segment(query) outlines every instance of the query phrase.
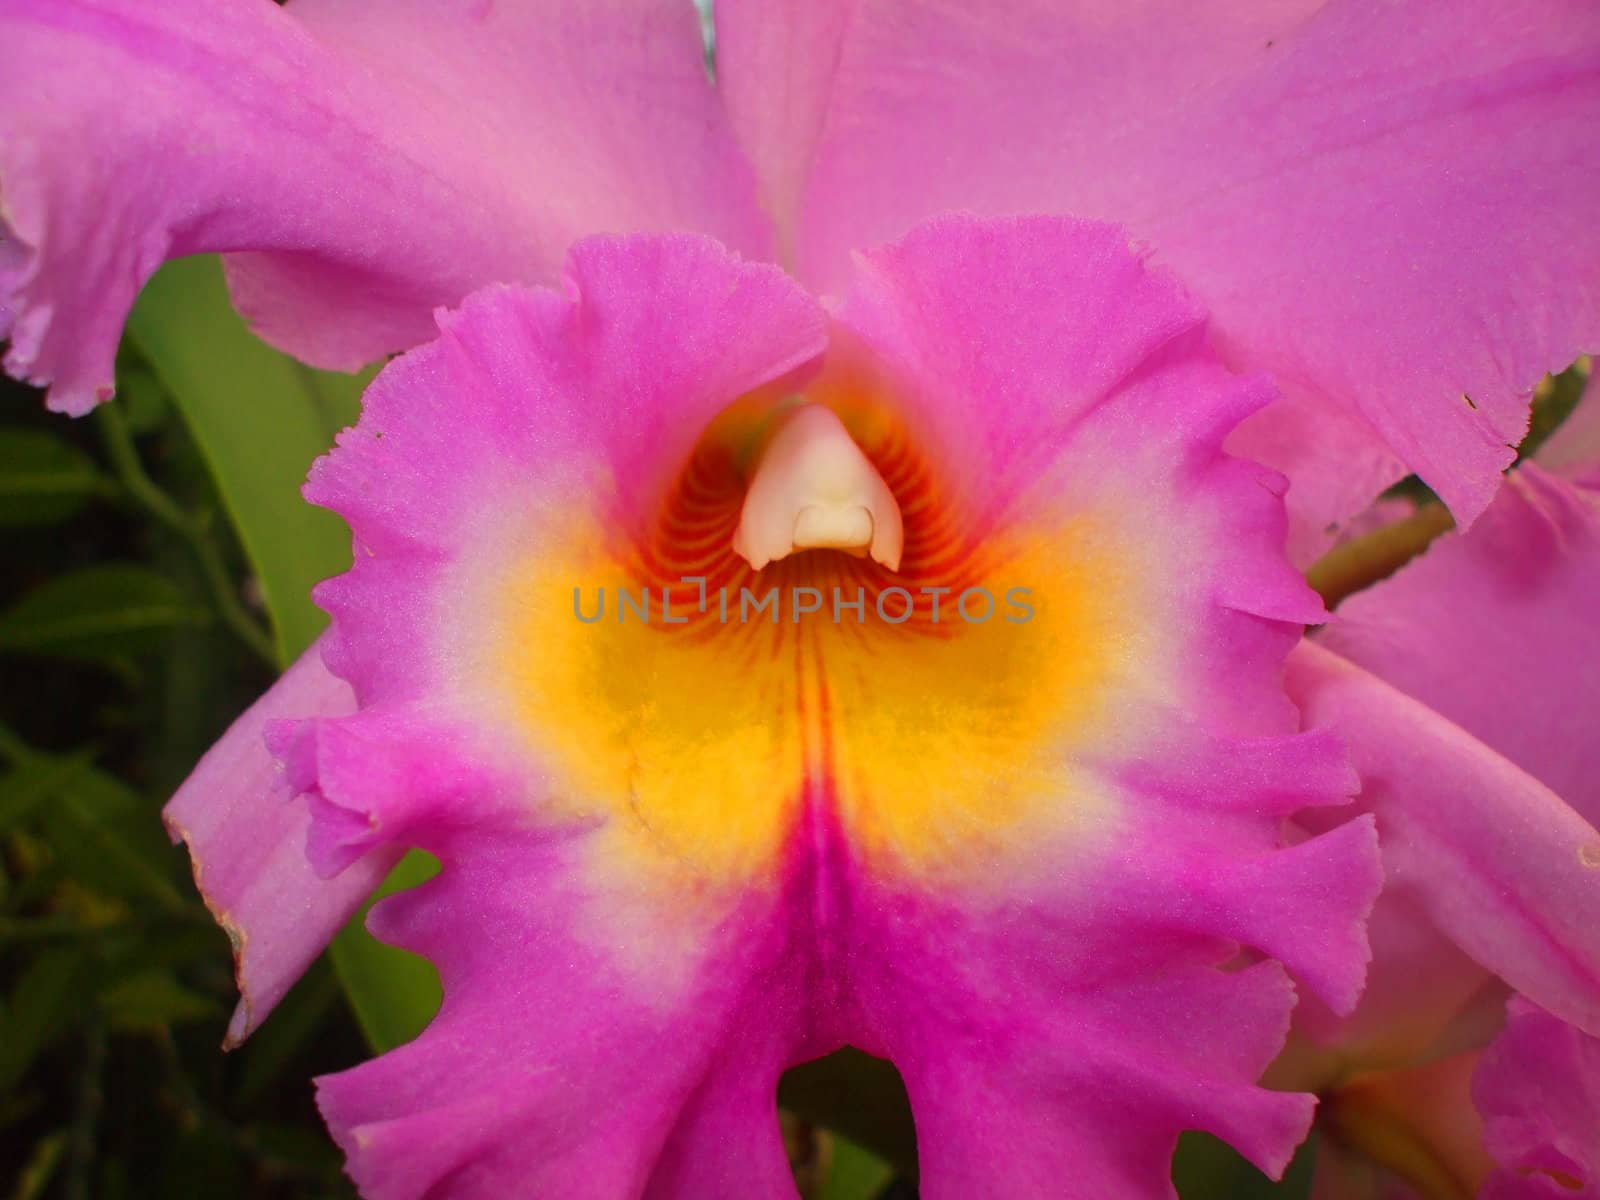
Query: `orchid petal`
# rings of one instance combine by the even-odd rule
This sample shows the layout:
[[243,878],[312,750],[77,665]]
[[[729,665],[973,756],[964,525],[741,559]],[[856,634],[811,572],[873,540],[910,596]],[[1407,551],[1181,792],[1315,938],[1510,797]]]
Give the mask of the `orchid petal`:
[[[940,218],[859,259],[858,277],[838,309],[850,352],[869,354],[951,490],[1006,529],[1050,531],[1049,513],[1093,513],[1112,552],[1084,572],[1150,629],[1169,628],[1160,604],[1185,614],[1162,680],[1111,677],[1091,684],[1112,706],[1121,687],[1142,698],[1123,716],[1105,715],[1134,740],[1123,749],[1084,747],[1111,791],[1108,844],[1139,847],[1095,868],[1070,856],[1032,887],[1023,871],[1004,890],[942,877],[937,894],[888,888],[854,904],[864,1002],[873,1022],[856,1043],[892,1059],[904,1074],[917,1120],[924,1195],[1033,1195],[1063,1188],[1087,1196],[1162,1196],[1177,1129],[1199,1125],[1231,1141],[1266,1171],[1280,1171],[1309,1113],[1303,1099],[1249,1087],[1283,1035],[1290,996],[1275,966],[1218,975],[1218,952],[1242,944],[1264,951],[1340,1010],[1353,1004],[1367,950],[1356,921],[1377,888],[1370,827],[1357,821],[1290,850],[1279,845],[1273,813],[1341,802],[1355,784],[1335,739],[1283,737],[1297,720],[1277,690],[1277,663],[1320,606],[1282,559],[1281,479],[1220,452],[1232,425],[1271,397],[1262,381],[1230,377],[1210,359],[1199,309],[1161,273],[1144,268],[1118,229],[1067,220]],[[1120,592],[1122,573],[1157,577],[1163,602]],[[1084,645],[1036,646],[1034,654],[1069,661],[1085,653]],[[1139,536],[1122,538],[1111,513],[1138,524]]]
[[1362,782],[1361,804],[1377,815],[1389,888],[1400,888],[1420,902],[1441,931],[1476,961],[1540,1003],[1587,1029],[1600,1028],[1600,865],[1600,833],[1547,787],[1437,712],[1314,642],[1305,642],[1290,656],[1289,693],[1302,708],[1309,728],[1329,728],[1345,739]]
[[234,943],[240,1000],[228,1030],[228,1045],[244,1041],[383,878],[399,855],[389,850],[367,858],[333,881],[318,879],[305,857],[312,821],[304,803],[294,799],[264,739],[268,724],[286,717],[335,716],[355,708],[352,690],[323,666],[320,641],[308,649],[261,699],[242,715],[203,758],[167,806],[164,816],[174,839],[187,843],[200,892]]
[[[1486,1173],[1479,1127],[1457,1092],[1429,1076],[1441,1056],[1478,1051],[1501,1026],[1509,980],[1579,1020],[1595,1019],[1594,973],[1600,952],[1592,923],[1600,914],[1597,757],[1586,729],[1600,696],[1582,668],[1596,650],[1592,599],[1600,580],[1600,505],[1591,493],[1524,463],[1469,532],[1448,532],[1391,577],[1348,599],[1293,664],[1290,681],[1312,723],[1344,734],[1365,780],[1363,802],[1379,816],[1389,879],[1369,926],[1375,956],[1367,990],[1354,1014],[1335,1019],[1313,1003],[1296,1014],[1297,1041],[1273,1070],[1278,1084],[1309,1084],[1328,1094],[1321,1117],[1335,1136],[1408,1173],[1421,1191],[1473,1192]],[[1503,1172],[1483,1195],[1543,1195],[1545,1185]]]
[[[442,338],[388,368],[369,390],[363,420],[314,471],[308,494],[347,513],[357,538],[357,568],[319,592],[336,617],[330,658],[353,680],[364,707],[354,717],[300,723],[277,732],[293,781],[312,798],[312,855],[326,872],[390,846],[425,846],[444,864],[439,878],[373,909],[373,931],[434,960],[446,991],[440,1015],[416,1041],[358,1069],[319,1081],[319,1102],[364,1194],[376,1197],[547,1195],[702,1197],[794,1195],[776,1118],[775,1083],[800,1032],[789,976],[794,968],[781,892],[691,880],[677,899],[661,896],[608,857],[638,851],[632,834],[604,837],[606,797],[568,794],[546,761],[529,767],[501,715],[457,691],[483,647],[458,636],[482,621],[482,605],[507,578],[503,562],[474,581],[462,564],[479,554],[577,555],[598,564],[643,526],[708,423],[732,402],[812,361],[824,346],[823,312],[775,268],[741,264],[704,238],[633,238],[582,242],[569,259],[565,294],[490,288],[441,320]],[[561,512],[589,506],[611,523],[584,526],[595,541],[570,544]],[[586,578],[562,580],[563,640],[582,644],[567,592]],[[608,696],[574,695],[575,706],[605,706]]]
[[1393,576],[1345,601],[1317,641],[1443,716],[1540,780],[1592,824],[1600,823],[1600,741],[1593,736],[1594,715],[1600,711],[1600,674],[1592,667],[1600,653],[1600,624],[1596,620],[1596,598],[1600,596],[1600,497],[1526,463],[1509,478],[1496,501],[1468,533],[1447,533]]
[[[425,847],[448,865],[440,878],[375,906],[368,924],[379,937],[428,957],[439,969],[446,999],[438,1016],[418,1040],[354,1070],[318,1080],[318,1101],[365,1195],[380,1197],[548,1195],[637,1195],[646,1178],[664,1196],[793,1195],[774,1102],[782,1045],[795,1031],[782,1012],[749,1007],[783,973],[781,936],[752,956],[776,917],[769,899],[722,911],[716,933],[676,939],[649,913],[606,895],[585,884],[583,822],[539,828],[511,802],[517,783],[494,768],[496,749],[471,729],[369,708],[350,718],[303,722],[288,762],[314,800],[313,859],[333,870],[380,845]],[[735,1172],[746,1191],[720,1191],[709,1170]],[[718,1143],[703,1163],[699,1143],[714,1133]],[[599,943],[591,930],[601,915],[610,917]],[[633,973],[648,969],[649,987]]]
[[[334,617],[328,662],[355,686],[359,712],[273,728],[292,785],[309,798],[313,863],[332,875],[385,849],[420,846],[442,862],[435,880],[373,909],[373,930],[437,963],[447,994],[438,1019],[411,1045],[319,1084],[319,1101],[365,1195],[381,1200],[530,1193],[694,1199],[794,1195],[775,1121],[775,1085],[786,1068],[851,1043],[901,1066],[916,1110],[926,1197],[970,1196],[983,1171],[1019,1195],[1070,1160],[1080,1195],[1162,1196],[1178,1132],[1198,1125],[1230,1139],[1267,1171],[1280,1171],[1310,1119],[1310,1100],[1254,1085],[1283,1040],[1296,979],[1341,1012],[1354,1004],[1366,958],[1362,921],[1380,880],[1370,819],[1288,846],[1285,814],[1345,803],[1355,784],[1335,737],[1303,734],[1279,684],[1283,655],[1322,607],[1282,557],[1281,479],[1222,453],[1222,439],[1271,392],[1218,366],[1194,305],[1166,278],[1145,270],[1119,230],[1075,221],[949,219],[871,255],[833,322],[791,279],[692,237],[591,239],[573,249],[565,292],[488,288],[442,319],[440,339],[397,360],[369,388],[363,419],[314,470],[308,496],[345,514],[357,539],[354,569],[318,592]],[[760,470],[761,428],[783,430],[793,391],[830,409],[908,513],[900,572],[832,549],[791,554],[757,573],[733,551],[743,483]],[[612,612],[585,628],[573,587],[667,584],[693,562],[721,582],[1000,580],[1005,569],[1036,585],[1039,622],[918,623],[719,623],[713,599],[684,630]]]
[[3,0],[0,17],[0,339],[10,338],[7,371],[49,387],[52,407],[77,414],[109,396],[116,342],[135,292],[164,259],[205,251],[233,251],[227,267],[236,304],[266,339],[316,365],[349,369],[430,336],[432,310],[496,279],[552,280],[570,239],[596,229],[703,228],[754,254],[766,250],[769,237],[699,61],[697,24],[689,5],[660,0],[609,0],[581,5],[393,2],[374,9],[337,0],[207,2],[203,0]]
[[776,1114],[776,1083],[789,1047],[799,1034],[797,965],[769,899],[723,910],[717,932],[673,936],[672,921],[616,901],[588,884],[582,836],[519,828],[515,821],[484,821],[445,845],[446,871],[439,879],[375,906],[370,925],[380,937],[427,956],[439,969],[446,997],[439,1015],[417,1040],[370,1063],[318,1081],[318,1101],[364,1195],[390,1200],[445,1194],[465,1200],[513,1195],[656,1196],[696,1200],[795,1196]]
[[825,291],[844,285],[852,249],[896,236],[929,213],[1047,211],[1116,220],[1150,243],[1212,314],[1218,344],[1231,367],[1272,372],[1287,398],[1242,429],[1237,446],[1291,474],[1296,546],[1307,553],[1407,468],[1422,474],[1467,525],[1486,507],[1523,431],[1532,387],[1600,339],[1600,229],[1592,219],[1600,169],[1589,142],[1600,117],[1600,10],[1570,0],[1479,0],[1464,6],[1369,5],[1356,0],[1189,4],[995,3],[966,7],[900,0],[718,0],[719,81],[772,213],[787,222],[798,276]]
[[1499,1167],[1486,1181],[1479,1200],[1595,1200],[1600,1197],[1600,1042],[1519,996],[1508,1005],[1506,1028],[1483,1055],[1472,1083],[1473,1098],[1483,1119],[1485,1144]]
[[1507,991],[1479,963],[1466,955],[1441,931],[1426,906],[1404,880],[1393,879],[1379,897],[1367,925],[1373,955],[1359,1004],[1349,1014],[1335,1014],[1314,997],[1305,997],[1294,1013],[1294,1035],[1284,1055],[1274,1064],[1272,1080],[1276,1086],[1320,1091],[1342,1081],[1353,1069],[1388,1070],[1426,1060],[1463,1042],[1476,1046],[1488,1032]]
[[[336,619],[327,643],[330,666],[353,682],[362,701],[423,695],[435,676],[435,663],[403,652],[440,566],[469,554],[459,515],[485,485],[485,464],[496,464],[507,487],[526,477],[541,481],[541,505],[592,493],[612,529],[594,528],[593,556],[602,557],[615,538],[637,535],[708,423],[735,399],[807,366],[826,346],[824,316],[813,300],[773,267],[730,272],[728,253],[707,238],[588,239],[569,258],[563,278],[567,294],[494,287],[475,294],[458,312],[440,315],[441,338],[409,359],[407,371],[381,373],[364,397],[363,423],[338,437],[339,454],[314,464],[306,490],[307,499],[345,514],[355,534],[358,570],[322,584],[316,598]],[[474,541],[487,541],[501,529],[542,510],[525,513],[484,511]],[[472,421],[460,420],[462,397],[444,390],[424,390],[419,381],[457,378],[473,397]],[[674,306],[640,302],[651,290],[673,297]],[[519,383],[503,389],[489,368]],[[408,555],[427,565],[412,571]],[[568,586],[595,582],[574,576]],[[418,498],[398,506],[397,495]]]

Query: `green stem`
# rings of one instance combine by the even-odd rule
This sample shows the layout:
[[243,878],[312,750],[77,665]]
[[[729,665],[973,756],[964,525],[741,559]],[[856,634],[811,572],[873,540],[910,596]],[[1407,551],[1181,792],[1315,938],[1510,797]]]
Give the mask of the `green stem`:
[[118,481],[131,500],[174,533],[187,545],[202,575],[220,619],[260,659],[275,670],[279,665],[271,638],[265,629],[248,614],[236,595],[224,562],[205,521],[185,512],[144,470],[125,418],[116,405],[103,405],[97,410],[104,446]]
[[1334,608],[1341,600],[1388,577],[1428,547],[1434,539],[1453,528],[1454,524],[1449,512],[1441,503],[1431,502],[1420,506],[1412,515],[1337,547],[1326,554],[1307,570],[1307,582],[1318,592],[1329,609]]
[[63,1191],[64,1200],[87,1200],[92,1194],[98,1128],[103,1104],[103,1073],[106,1056],[106,1029],[104,1016],[96,1012],[85,1029],[85,1043],[77,1084],[77,1094],[67,1150],[67,1174]]
[[21,737],[4,722],[0,722],[0,757],[13,764],[19,764],[32,756],[34,752]]

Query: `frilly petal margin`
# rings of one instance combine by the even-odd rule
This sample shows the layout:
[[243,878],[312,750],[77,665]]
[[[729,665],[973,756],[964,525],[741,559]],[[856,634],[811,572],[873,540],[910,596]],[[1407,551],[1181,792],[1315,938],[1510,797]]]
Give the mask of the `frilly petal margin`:
[[[306,499],[344,514],[353,529],[360,568],[320,585],[315,598],[335,618],[327,640],[330,668],[353,683],[362,704],[415,700],[436,685],[440,663],[405,651],[426,616],[432,590],[468,541],[460,525],[462,509],[489,486],[541,515],[573,495],[594,503],[611,534],[593,530],[596,554],[611,549],[605,539],[637,534],[708,422],[735,399],[807,366],[826,348],[825,316],[813,300],[775,268],[742,264],[710,239],[686,236],[584,239],[568,256],[561,291],[492,287],[476,293],[457,311],[439,315],[440,338],[410,355],[406,369],[382,372],[364,394],[362,423],[338,436],[337,453],[314,463],[305,491]],[[518,515],[508,498],[504,513],[510,525]],[[514,489],[532,483],[532,499]],[[461,405],[472,396],[471,421]]]
[[1600,840],[1600,833],[1541,782],[1430,708],[1313,641],[1305,641],[1291,654],[1286,684],[1311,729],[1329,729],[1344,739],[1362,781],[1361,805],[1377,815],[1386,873],[1392,885],[1420,904],[1440,930],[1478,963],[1545,1007],[1587,1030],[1600,1030]]
[[1479,1200],[1600,1200],[1600,1040],[1566,1023],[1520,996],[1509,1002],[1506,1027],[1483,1055],[1472,1080],[1473,1100],[1483,1121],[1485,1145],[1498,1166],[1479,1191]]
[[0,340],[10,340],[6,371],[48,388],[51,408],[77,414],[110,396],[116,343],[136,291],[163,260],[206,251],[238,252],[225,261],[238,308],[266,339],[315,365],[347,370],[430,337],[432,309],[496,280],[553,281],[568,242],[595,229],[700,229],[754,254],[771,245],[749,178],[700,65],[698,27],[690,7],[660,0],[500,5],[395,0],[378,8],[330,0],[209,2],[205,0],[0,0]]
[[1290,475],[1295,547],[1302,562],[1407,467],[1423,475],[1466,526],[1487,506],[1526,426],[1528,397],[1540,378],[1600,344],[1600,228],[1592,218],[1600,165],[1589,146],[1600,119],[1600,10],[1584,0],[1479,0],[1457,5],[1372,5],[1361,0],[1137,4],[1000,2],[960,8],[924,0],[717,0],[719,86],[803,282],[828,291],[845,286],[854,248],[896,237],[931,213],[1047,211],[1117,221],[1150,243],[1212,314],[1216,341],[1231,367],[1271,372],[1286,398],[1244,426],[1235,446]]
[[[1354,1004],[1368,953],[1361,923],[1380,886],[1374,832],[1363,819],[1289,849],[1278,839],[1280,818],[1303,804],[1340,806],[1357,786],[1336,737],[1291,735],[1298,719],[1278,684],[1282,656],[1322,608],[1283,559],[1282,479],[1222,452],[1230,428],[1272,397],[1269,386],[1222,371],[1206,346],[1202,312],[1164,273],[1148,270],[1117,227],[1044,217],[979,221],[951,216],[922,224],[898,243],[860,255],[856,277],[837,310],[854,346],[866,348],[937,459],[980,476],[964,483],[1002,508],[999,527],[1050,528],[1042,513],[1096,513],[1116,550],[1093,585],[1113,589],[1121,569],[1149,568],[1152,593],[1134,600],[1135,620],[1176,632],[1153,679],[1136,651],[1127,676],[1101,682],[1116,737],[1072,751],[1068,759],[1117,799],[1101,855],[1071,842],[1033,878],[1030,863],[971,878],[864,879],[840,922],[863,1013],[849,1040],[899,1065],[913,1102],[924,1196],[1165,1196],[1177,1132],[1202,1127],[1229,1141],[1270,1174],[1280,1173],[1310,1119],[1311,1100],[1251,1086],[1283,1041],[1295,992],[1278,963],[1219,971],[1243,946],[1276,959],[1331,1006]],[[1059,803],[1068,810],[1085,780],[1062,780]],[[1082,647],[1038,646],[1036,653],[1072,656]],[[1121,520],[1138,532],[1119,540]]]
[[740,263],[708,239],[631,237],[580,242],[568,259],[564,292],[490,288],[441,320],[441,338],[391,364],[368,391],[362,420],[314,470],[307,496],[349,514],[360,565],[318,592],[335,619],[333,660],[354,683],[364,709],[351,719],[304,723],[275,732],[297,783],[311,791],[319,822],[312,851],[324,871],[397,842],[428,847],[443,863],[438,878],[376,906],[368,923],[379,936],[430,958],[446,990],[441,1012],[417,1040],[361,1067],[318,1080],[318,1102],[364,1195],[390,1200],[424,1197],[580,1196],[791,1197],[794,1190],[776,1119],[775,1083],[800,1029],[801,963],[780,885],[740,892],[694,880],[680,896],[655,896],[597,863],[593,843],[606,818],[572,805],[546,769],[509,748],[498,714],[446,684],[464,652],[450,632],[477,619],[460,562],[488,537],[508,550],[528,523],[549,553],[562,552],[562,505],[595,510],[594,554],[638,531],[709,421],[731,402],[814,361],[826,344],[823,312],[776,268]]
[[267,745],[265,731],[271,723],[286,717],[336,716],[354,712],[355,700],[349,685],[325,669],[320,642],[308,649],[268,692],[234,722],[222,739],[205,755],[163,811],[172,838],[187,844],[200,893],[233,942],[240,1000],[228,1028],[226,1046],[238,1045],[253,1031],[387,873],[399,854],[386,848],[331,881],[318,878],[305,858],[312,819],[303,800],[296,798]]
[[[314,862],[329,873],[388,848],[422,846],[441,860],[439,876],[374,908],[374,931],[436,962],[446,991],[439,1017],[411,1044],[317,1084],[319,1104],[371,1200],[487,1200],[513,1194],[678,1200],[795,1197],[776,1122],[775,1085],[786,1068],[850,1043],[899,1065],[915,1106],[924,1196],[1165,1197],[1178,1132],[1199,1126],[1229,1139],[1267,1171],[1280,1172],[1309,1123],[1312,1101],[1254,1085],[1285,1037],[1296,978],[1336,1009],[1353,1004],[1367,957],[1361,925],[1381,879],[1370,819],[1289,846],[1282,833],[1289,812],[1345,804],[1355,785],[1337,737],[1300,733],[1279,681],[1283,656],[1321,606],[1282,557],[1281,479],[1222,453],[1226,433],[1271,392],[1218,366],[1196,309],[1167,279],[1143,270],[1118,229],[1064,220],[946,220],[865,258],[860,291],[839,306],[830,344],[821,308],[775,268],[740,263],[702,238],[589,239],[573,249],[564,292],[490,288],[441,320],[441,338],[391,364],[369,390],[362,421],[314,471],[307,495],[347,516],[356,539],[355,566],[318,593],[335,618],[328,661],[355,686],[358,713],[274,727],[293,784],[311,797]],[[572,584],[640,553],[639,534],[712,416],[774,380],[814,397],[832,363],[808,372],[830,345],[860,366],[937,459],[941,438],[995,459],[997,544],[1058,551],[1051,522],[1065,511],[1093,528],[1076,536],[1103,576],[1068,572],[1059,613],[1098,610],[1105,589],[1138,605],[1098,646],[1019,641],[1030,662],[1065,650],[1106,659],[1088,715],[1060,719],[1041,744],[1048,777],[1013,819],[996,799],[1012,762],[994,764],[977,796],[925,793],[905,741],[939,720],[954,744],[1014,746],[994,723],[925,707],[918,671],[952,641],[850,626],[808,659],[778,626],[772,655],[710,655],[719,630],[655,631],[614,659],[572,619]],[[823,747],[769,761],[716,740],[724,670],[741,694],[783,699],[751,725],[779,730],[812,669],[824,685],[830,734]],[[1079,696],[1028,691],[1002,717],[1072,710]],[[561,584],[546,637],[516,637],[547,583]],[[667,645],[688,647],[685,673],[666,672]],[[669,746],[650,732],[688,711]]]
[[437,1017],[417,1040],[356,1069],[317,1080],[318,1103],[364,1195],[389,1200],[436,1196],[480,1200],[515,1195],[723,1200],[795,1196],[777,1119],[775,1082],[802,1031],[804,947],[795,944],[787,906],[759,893],[743,905],[700,901],[716,918],[693,940],[676,934],[661,914],[615,906],[593,883],[585,859],[583,828],[539,830],[509,813],[448,838],[420,829],[448,865],[438,879],[375,906],[369,925],[378,936],[429,958],[438,967],[446,998]]

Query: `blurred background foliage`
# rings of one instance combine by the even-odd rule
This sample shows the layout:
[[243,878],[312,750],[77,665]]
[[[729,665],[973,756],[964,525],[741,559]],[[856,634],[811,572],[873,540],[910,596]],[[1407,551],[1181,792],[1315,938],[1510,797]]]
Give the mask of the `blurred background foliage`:
[[[302,503],[297,490],[311,461],[355,415],[363,379],[313,372],[259,344],[228,307],[218,264],[207,257],[170,264],[144,292],[119,359],[118,401],[76,422],[44,412],[36,392],[0,383],[0,743],[0,1199],[351,1197],[314,1108],[310,1080],[412,1037],[438,1005],[438,982],[426,963],[376,943],[355,923],[241,1050],[218,1050],[234,995],[229,946],[193,890],[185,854],[164,836],[159,809],[199,756],[321,629],[324,617],[309,601],[310,585],[348,565],[348,535],[336,517]],[[892,1067],[848,1052],[788,1074],[779,1091],[796,1174],[807,1200],[903,1200],[915,1196],[913,1143],[905,1097]],[[1283,1185],[1270,1184],[1217,1141],[1186,1137],[1174,1171],[1186,1200],[1305,1196],[1312,1150],[1302,1153]],[[1547,387],[1541,422],[1571,406],[1577,381]],[[403,863],[391,888],[417,882],[432,866],[421,858]]]

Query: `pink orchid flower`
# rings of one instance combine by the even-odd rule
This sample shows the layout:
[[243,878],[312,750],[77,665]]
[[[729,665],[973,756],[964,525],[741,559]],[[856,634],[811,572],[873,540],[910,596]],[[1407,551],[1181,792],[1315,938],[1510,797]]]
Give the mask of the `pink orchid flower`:
[[[406,847],[434,852],[442,874],[373,910],[375,929],[440,966],[445,1007],[417,1041],[320,1084],[319,1103],[368,1197],[792,1197],[773,1093],[784,1068],[849,1043],[894,1061],[908,1084],[925,1196],[1164,1197],[1177,1132],[1206,1128],[1276,1173],[1311,1121],[1312,1098],[1254,1085],[1283,1042],[1296,981],[1334,1015],[1355,1006],[1367,951],[1361,923],[1381,882],[1372,819],[1344,811],[1356,785],[1334,734],[1305,731],[1281,684],[1285,656],[1321,608],[1285,558],[1284,480],[1223,447],[1288,470],[1297,557],[1409,466],[1469,520],[1490,504],[1536,380],[1600,337],[1600,294],[1548,302],[1553,277],[1600,278],[1591,133],[1600,114],[1600,11],[1585,3],[1422,5],[719,3],[714,85],[685,3],[297,0],[286,10],[264,1],[0,0],[0,323],[11,371],[50,386],[55,407],[80,412],[108,394],[116,336],[137,287],[166,256],[224,250],[236,303],[266,337],[315,364],[346,367],[411,347],[368,391],[362,421],[314,471],[307,495],[351,522],[357,565],[318,593],[334,626],[205,759],[168,811],[240,956],[235,1039],[253,1028]],[[1287,839],[1287,816],[1338,809],[1319,835]],[[1526,927],[1554,937],[1566,916],[1530,902]]]
[[[1085,1195],[1164,1196],[1178,1132],[1199,1126],[1231,1141],[1266,1171],[1280,1171],[1311,1119],[1310,1098],[1254,1086],[1285,1036],[1295,977],[1337,1012],[1354,1005],[1367,953],[1361,922],[1380,881],[1370,819],[1288,846],[1283,817],[1306,806],[1343,805],[1355,787],[1335,737],[1305,733],[1281,689],[1282,659],[1321,606],[1282,556],[1281,480],[1221,451],[1223,437],[1271,392],[1216,363],[1194,304],[1131,253],[1119,230],[1060,218],[943,219],[862,258],[859,279],[830,314],[785,274],[688,235],[586,240],[573,249],[563,290],[487,289],[442,321],[440,339],[391,363],[367,392],[362,420],[314,470],[306,494],[351,522],[356,566],[318,591],[333,629],[213,750],[168,809],[210,901],[238,934],[243,995],[234,1036],[254,1025],[405,847],[424,847],[444,864],[437,879],[374,909],[374,931],[437,964],[447,998],[417,1041],[318,1085],[320,1105],[367,1196],[793,1196],[774,1099],[784,1069],[850,1044],[897,1064],[914,1109],[925,1196],[1030,1195],[1078,1179]],[[272,750],[300,803],[272,800]]]
[[1364,784],[1359,806],[1377,816],[1387,880],[1370,925],[1374,955],[1365,996],[1352,1014],[1336,1018],[1310,999],[1296,1014],[1296,1036],[1272,1075],[1274,1082],[1323,1094],[1319,1120],[1328,1133],[1317,1159],[1318,1196],[1338,1200],[1399,1194],[1503,1200],[1600,1195],[1600,747],[1591,731],[1600,706],[1600,625],[1594,620],[1600,585],[1600,394],[1594,391],[1533,462],[1521,466],[1470,532],[1446,534],[1397,574],[1344,602],[1333,621],[1292,655],[1288,687],[1313,727],[1344,736]]
[[715,83],[705,77],[697,18],[686,0],[388,0],[295,0],[285,9],[263,0],[0,0],[0,225],[0,338],[10,337],[9,371],[50,386],[53,407],[79,413],[110,394],[116,338],[137,288],[166,257],[223,250],[236,304],[265,338],[316,365],[348,369],[432,337],[431,312],[490,282],[555,282],[567,245],[584,233],[692,228],[752,258],[774,257],[821,295],[846,287],[853,251],[897,238],[930,214],[1052,212],[1115,221],[1146,243],[1210,312],[1218,351],[1232,369],[1270,372],[1283,396],[1234,435],[1234,447],[1289,474],[1297,562],[1408,469],[1420,473],[1466,524],[1488,504],[1523,429],[1534,384],[1594,346],[1600,323],[1600,239],[1592,214],[1600,171],[1589,145],[1600,116],[1600,15],[1589,0],[1459,0],[1453,3],[1001,0],[959,7],[922,0],[718,0]]
[[1600,1040],[1519,998],[1511,1001],[1505,1028],[1481,1058],[1472,1082],[1472,1095],[1483,1124],[1485,1145],[1495,1164],[1480,1193],[1482,1200],[1597,1200],[1600,1196]]

